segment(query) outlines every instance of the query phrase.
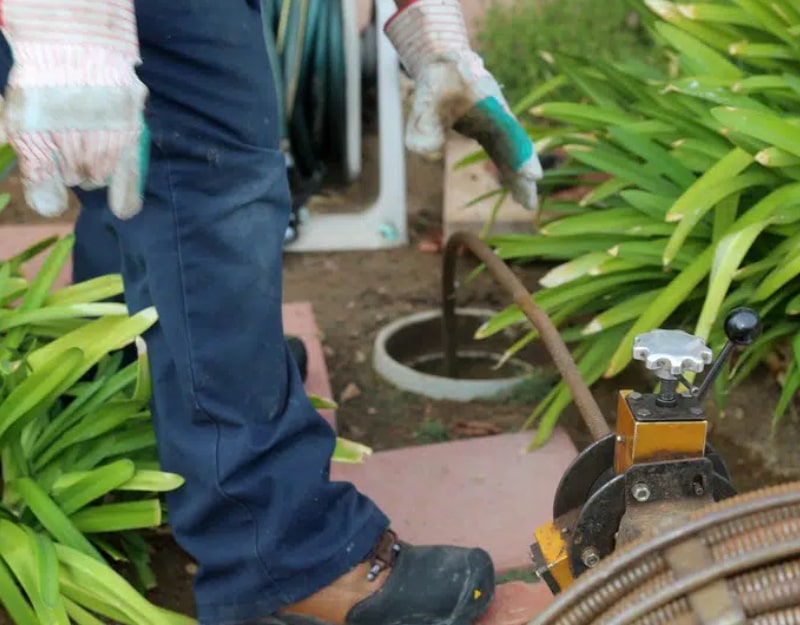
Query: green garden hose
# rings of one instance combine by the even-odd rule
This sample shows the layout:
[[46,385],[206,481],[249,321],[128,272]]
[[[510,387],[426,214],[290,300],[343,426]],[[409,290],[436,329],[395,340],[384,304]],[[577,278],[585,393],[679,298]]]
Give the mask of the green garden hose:
[[342,4],[345,0],[262,0],[263,25],[269,61],[278,94],[280,123],[284,149],[291,165],[302,180],[318,180],[329,172],[333,173],[340,169],[346,160],[347,148],[347,103],[343,13]]

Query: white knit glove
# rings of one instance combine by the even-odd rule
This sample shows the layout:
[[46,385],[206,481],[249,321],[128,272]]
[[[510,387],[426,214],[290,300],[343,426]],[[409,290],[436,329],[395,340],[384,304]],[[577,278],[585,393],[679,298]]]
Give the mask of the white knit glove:
[[68,187],[79,187],[87,190],[108,187],[110,209],[120,218],[132,217],[142,208],[142,188],[149,147],[143,113],[147,91],[133,69],[141,62],[133,0],[0,0],[0,27],[10,46],[14,59],[0,116],[4,142],[10,143],[16,151],[27,202],[40,215],[51,217],[63,213],[68,207]]
[[411,0],[386,23],[385,30],[407,72],[417,84],[406,134],[406,144],[409,150],[433,158],[442,158],[447,129],[451,128],[477,141],[497,166],[502,182],[509,187],[515,200],[529,210],[538,207],[537,184],[544,174],[532,142],[511,111],[495,79],[485,68],[481,58],[471,49],[465,22],[459,0]]

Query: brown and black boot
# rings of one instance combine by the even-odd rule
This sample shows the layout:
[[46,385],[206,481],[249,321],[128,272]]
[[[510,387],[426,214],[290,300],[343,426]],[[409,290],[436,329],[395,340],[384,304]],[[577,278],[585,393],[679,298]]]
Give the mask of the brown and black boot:
[[494,595],[494,568],[490,556],[484,550],[444,546],[415,546],[398,541],[394,532],[387,531],[365,561],[330,585],[308,598],[286,608],[274,617],[274,624],[293,625],[470,625],[485,613]]

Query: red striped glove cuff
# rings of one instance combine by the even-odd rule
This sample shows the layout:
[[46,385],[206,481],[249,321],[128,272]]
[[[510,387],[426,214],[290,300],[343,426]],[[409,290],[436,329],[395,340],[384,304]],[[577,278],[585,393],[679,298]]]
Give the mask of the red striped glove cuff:
[[433,59],[449,53],[459,55],[471,51],[466,25],[459,0],[410,0],[387,21],[384,30],[397,51],[401,61],[412,78],[417,76],[423,64]]

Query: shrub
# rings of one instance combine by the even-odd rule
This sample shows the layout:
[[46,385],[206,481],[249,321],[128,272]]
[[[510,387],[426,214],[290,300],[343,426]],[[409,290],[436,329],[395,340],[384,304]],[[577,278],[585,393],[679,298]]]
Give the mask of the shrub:
[[[0,451],[3,485],[0,507],[0,601],[16,625],[35,625],[40,623],[96,625],[100,616],[130,625],[191,623],[191,618],[162,609],[148,602],[141,593],[155,584],[140,530],[161,526],[164,514],[159,494],[182,485],[180,476],[159,471],[148,405],[150,387],[145,347],[138,337],[157,320],[152,308],[130,317],[124,305],[102,301],[123,291],[120,276],[107,276],[53,291],[51,287],[72,249],[73,237],[45,239],[20,255],[0,263],[0,368]],[[19,270],[28,259],[53,247],[40,272],[28,283]],[[135,585],[123,578],[110,562],[130,562],[136,573]],[[122,366],[122,348],[138,341],[140,357],[131,364]]]
[[[538,234],[491,238],[499,256],[521,262],[548,260],[556,264],[543,278],[534,299],[561,324],[588,383],[617,375],[629,364],[634,335],[666,324],[683,327],[705,338],[717,352],[724,342],[720,321],[733,306],[750,305],[764,316],[766,330],[761,339],[724,371],[714,389],[723,407],[726,393],[779,346],[789,345],[792,357],[779,402],[771,407],[775,422],[784,414],[800,382],[800,61],[800,9],[790,0],[723,0],[686,4],[649,0],[644,4],[635,3],[643,21],[671,62],[663,72],[633,64],[556,54],[553,65],[581,95],[581,102],[539,101],[530,111],[539,120],[528,127],[541,152],[563,151],[568,157],[561,169],[547,173],[541,188],[545,197],[568,176],[589,188],[580,201],[548,197],[543,203]],[[570,398],[567,388],[560,383],[528,419],[526,427],[541,419],[534,445],[544,442]],[[524,319],[515,305],[495,316],[479,333],[486,337]],[[537,339],[532,331],[520,343]]]
[[[629,58],[652,62],[652,43],[639,23],[626,0],[513,0],[512,4],[499,2],[492,5],[478,34],[478,48],[487,66],[502,86],[509,101],[517,101],[530,91],[530,86],[544,83],[557,76],[541,56],[550,53],[563,53],[607,60]],[[561,96],[568,97],[577,94],[571,84]]]

